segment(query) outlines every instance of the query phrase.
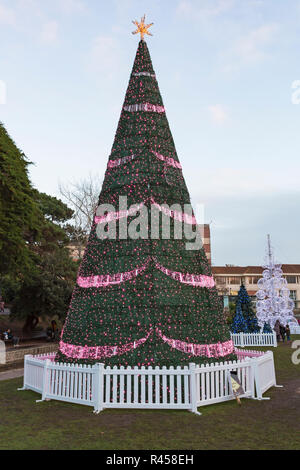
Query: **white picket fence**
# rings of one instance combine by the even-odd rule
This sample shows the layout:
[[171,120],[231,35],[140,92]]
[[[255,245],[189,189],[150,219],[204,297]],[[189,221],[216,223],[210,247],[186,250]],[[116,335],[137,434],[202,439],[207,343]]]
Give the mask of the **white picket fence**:
[[236,371],[245,392],[244,397],[256,399],[263,399],[262,394],[271,387],[276,386],[273,353],[269,352],[261,354],[257,351],[255,357],[246,357],[242,360],[198,366],[194,364],[183,367],[157,368],[105,367],[103,363],[90,366],[71,364],[54,363],[54,356],[25,356],[24,385],[22,390],[32,390],[42,395],[42,400],[57,400],[85,405],[93,407],[96,413],[108,408],[175,409],[186,409],[198,414],[197,408],[202,406],[234,399],[229,383],[230,371]]
[[266,346],[277,347],[277,342],[276,333],[275,332],[271,333],[234,333],[236,334],[231,333],[231,337],[235,346],[244,348],[246,346]]
[[300,325],[298,325],[295,323],[290,323],[289,325],[291,334],[296,335],[300,334]]

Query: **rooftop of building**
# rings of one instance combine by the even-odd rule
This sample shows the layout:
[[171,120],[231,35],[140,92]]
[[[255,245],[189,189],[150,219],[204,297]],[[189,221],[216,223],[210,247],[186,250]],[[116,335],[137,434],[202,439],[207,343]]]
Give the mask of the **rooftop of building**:
[[[239,276],[248,275],[261,275],[264,269],[260,266],[212,266],[212,271],[214,275],[241,275]],[[283,272],[285,275],[292,274],[300,274],[300,264],[283,264],[282,267]]]

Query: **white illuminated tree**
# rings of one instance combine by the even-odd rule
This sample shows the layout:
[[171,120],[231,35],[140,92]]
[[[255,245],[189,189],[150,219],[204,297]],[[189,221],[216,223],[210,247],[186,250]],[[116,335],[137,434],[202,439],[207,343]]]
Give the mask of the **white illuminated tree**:
[[284,326],[291,321],[295,321],[293,310],[294,308],[294,303],[290,296],[290,292],[287,286],[287,280],[283,277],[282,264],[275,263],[269,235],[268,236],[268,244],[267,255],[262,278],[257,282],[259,290],[258,289],[256,296],[257,297],[256,312],[259,326],[263,328],[265,324],[269,324],[272,330],[277,320]]

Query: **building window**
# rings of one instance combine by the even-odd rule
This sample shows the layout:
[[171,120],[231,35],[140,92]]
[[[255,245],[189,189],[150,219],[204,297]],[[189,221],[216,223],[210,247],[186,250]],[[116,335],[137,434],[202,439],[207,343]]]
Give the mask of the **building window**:
[[232,285],[240,285],[241,283],[241,278],[239,277],[230,277],[229,280],[229,284]]
[[286,276],[287,283],[290,284],[296,284],[297,282],[297,277],[295,276]]
[[227,281],[226,277],[216,277],[217,284],[220,285],[226,285]]
[[297,300],[297,291],[293,290],[291,290],[290,293],[290,298],[295,301]]
[[255,276],[257,277],[250,277],[249,280],[249,284],[257,284],[257,283],[260,278],[261,277]]

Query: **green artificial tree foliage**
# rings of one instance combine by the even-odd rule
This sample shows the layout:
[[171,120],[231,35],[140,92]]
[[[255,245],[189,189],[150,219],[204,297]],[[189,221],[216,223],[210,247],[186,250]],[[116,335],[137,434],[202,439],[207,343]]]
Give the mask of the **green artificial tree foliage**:
[[[144,41],[140,41],[130,80],[99,200],[99,206],[110,204],[112,208],[105,211],[108,216],[119,211],[119,197],[127,197],[127,206],[144,204],[147,213],[141,211],[127,217],[121,216],[116,224],[116,239],[110,238],[113,225],[102,223],[108,230],[106,238],[98,237],[102,219],[95,218],[78,275],[56,360],[62,362],[92,363],[103,362],[108,365],[155,366],[183,365],[190,362],[205,363],[235,359],[233,346],[223,313],[222,303],[215,287],[196,286],[194,278],[201,276],[212,281],[212,273],[203,248],[187,251],[189,236],[184,233],[181,239],[175,237],[175,211],[161,214],[162,209],[158,210],[158,216],[170,223],[170,236],[163,237],[162,224],[150,224],[151,207],[154,201],[161,206],[177,204],[182,208],[191,203],[166,115],[147,45]],[[121,235],[121,225],[130,230],[139,218],[147,221],[146,228],[141,225],[139,234],[135,239]],[[190,224],[195,232],[197,227],[194,221]]]

